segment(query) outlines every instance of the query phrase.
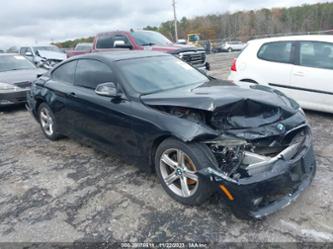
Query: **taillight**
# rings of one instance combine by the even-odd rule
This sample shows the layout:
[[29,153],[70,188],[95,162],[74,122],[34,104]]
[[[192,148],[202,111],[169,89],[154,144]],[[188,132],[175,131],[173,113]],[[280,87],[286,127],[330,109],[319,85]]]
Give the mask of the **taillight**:
[[235,71],[236,73],[237,70],[236,65],[236,61],[237,61],[235,57],[233,60],[233,62],[231,67],[231,71]]

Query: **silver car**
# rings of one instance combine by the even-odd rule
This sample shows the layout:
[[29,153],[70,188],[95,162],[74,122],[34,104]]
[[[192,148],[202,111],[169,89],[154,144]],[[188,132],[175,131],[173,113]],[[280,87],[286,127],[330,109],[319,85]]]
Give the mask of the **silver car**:
[[48,45],[44,46],[31,46],[21,47],[19,51],[20,54],[25,57],[39,67],[46,63],[48,66],[52,67],[58,63],[66,59],[66,54],[61,51],[58,47],[51,45]]
[[245,49],[246,43],[244,43],[240,41],[227,41],[223,43],[222,42],[221,49],[223,51],[231,52],[234,51],[239,51],[243,49],[244,47]]

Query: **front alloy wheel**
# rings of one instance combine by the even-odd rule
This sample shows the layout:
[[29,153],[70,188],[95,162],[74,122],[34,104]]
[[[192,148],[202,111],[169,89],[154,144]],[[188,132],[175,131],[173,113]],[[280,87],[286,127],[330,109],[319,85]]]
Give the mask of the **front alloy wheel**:
[[198,176],[194,173],[196,173],[196,168],[192,161],[186,153],[179,149],[172,148],[165,151],[162,155],[160,161],[160,169],[162,177],[165,183],[169,188],[172,192],[179,196],[184,197],[188,197],[192,195],[197,191],[199,183]]
[[209,180],[197,174],[200,170],[210,165],[210,162],[207,157],[210,152],[206,145],[198,143],[185,143],[179,140],[172,138],[168,138],[161,143],[156,150],[155,159],[155,169],[164,190],[174,199],[181,203],[188,205],[201,205],[214,191]]
[[49,106],[45,103],[41,103],[38,109],[38,115],[40,124],[43,132],[46,137],[51,140],[57,140],[61,135],[58,133],[57,124],[53,113]]
[[48,109],[44,107],[40,109],[40,122],[43,130],[48,136],[52,136],[54,132],[53,129],[53,125],[54,123],[52,118],[50,114]]

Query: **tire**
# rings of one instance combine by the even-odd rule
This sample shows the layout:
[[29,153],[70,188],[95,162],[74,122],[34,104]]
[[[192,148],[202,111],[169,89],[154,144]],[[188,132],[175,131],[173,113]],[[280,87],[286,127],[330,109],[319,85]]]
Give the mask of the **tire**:
[[60,138],[61,136],[58,131],[58,128],[56,120],[54,115],[52,111],[49,106],[45,103],[41,103],[39,107],[38,108],[38,119],[41,126],[41,128],[45,136],[49,139],[53,141],[54,141]]
[[[206,201],[214,192],[214,189],[209,180],[201,176],[193,173],[204,168],[211,164],[207,157],[207,150],[210,154],[206,145],[195,143],[184,143],[178,140],[172,138],[168,138],[162,142],[156,150],[155,159],[155,169],[161,184],[164,189],[172,198],[181,203],[187,205],[200,205]],[[179,163],[181,160],[176,160],[182,157],[177,155],[183,155],[184,160],[183,167],[179,167]],[[170,158],[172,162],[169,161]]]
[[231,48],[232,47],[228,48],[228,52],[232,52],[234,50]]

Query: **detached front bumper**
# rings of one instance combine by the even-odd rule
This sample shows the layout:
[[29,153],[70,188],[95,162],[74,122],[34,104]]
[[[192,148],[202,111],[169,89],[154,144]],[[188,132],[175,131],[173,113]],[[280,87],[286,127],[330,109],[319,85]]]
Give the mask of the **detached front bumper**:
[[316,171],[316,164],[310,135],[305,140],[300,151],[290,160],[286,160],[282,157],[275,161],[271,165],[271,170],[267,171],[245,178],[234,180],[219,172],[211,168],[207,168],[199,173],[208,177],[212,180],[221,193],[226,202],[232,209],[236,217],[246,219],[256,218],[257,219],[273,213],[287,206],[297,199],[297,198],[311,183]]
[[0,94],[0,106],[5,106],[18,104],[25,103],[26,101],[26,96],[27,92],[31,89],[18,89],[20,90],[12,91],[1,91]]

